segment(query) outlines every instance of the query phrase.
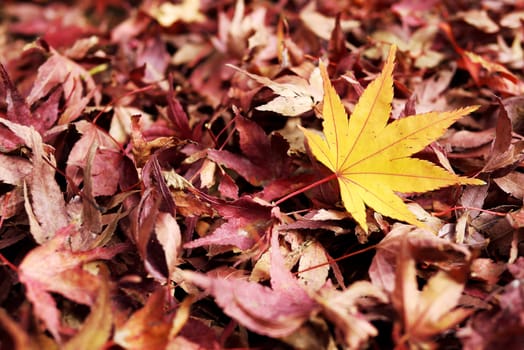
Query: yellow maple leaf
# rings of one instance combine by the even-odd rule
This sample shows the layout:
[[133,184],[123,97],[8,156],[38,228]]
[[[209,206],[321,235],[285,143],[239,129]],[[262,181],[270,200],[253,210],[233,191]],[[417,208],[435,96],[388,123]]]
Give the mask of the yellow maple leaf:
[[433,112],[407,117],[388,123],[393,97],[393,76],[394,60],[396,48],[392,46],[382,72],[365,90],[359,99],[349,120],[342,103],[331,83],[324,64],[320,64],[324,87],[323,110],[322,108],[324,138],[310,130],[303,129],[310,148],[314,156],[323,164],[335,173],[339,183],[342,201],[346,209],[364,230],[368,230],[366,219],[366,205],[381,214],[418,226],[424,226],[408,208],[396,193],[420,193],[456,184],[482,185],[483,181],[455,175],[428,161],[410,157],[443,134],[448,127],[459,118],[476,110],[479,106],[472,106],[445,112]]

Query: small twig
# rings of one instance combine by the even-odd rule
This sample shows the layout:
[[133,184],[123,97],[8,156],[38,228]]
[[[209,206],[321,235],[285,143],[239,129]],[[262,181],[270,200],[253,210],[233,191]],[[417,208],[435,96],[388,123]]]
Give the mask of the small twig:
[[324,263],[318,264],[296,272],[293,274],[295,275],[309,271],[326,265],[330,265],[337,262],[356,255],[375,249],[378,245],[376,244],[350,253],[334,259],[328,259],[328,261]]
[[432,215],[438,217],[443,216],[453,211],[462,210],[472,210],[479,211],[490,214],[503,217],[507,215],[506,213],[502,213],[484,209],[480,208],[465,206],[456,206],[446,210],[434,213],[432,213]]

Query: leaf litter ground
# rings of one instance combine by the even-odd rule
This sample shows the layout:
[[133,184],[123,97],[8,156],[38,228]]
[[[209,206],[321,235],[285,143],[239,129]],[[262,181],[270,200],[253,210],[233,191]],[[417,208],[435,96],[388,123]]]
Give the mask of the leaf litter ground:
[[57,2],[4,1],[0,7],[0,277],[0,344],[10,349],[317,349],[419,348],[519,349],[524,335],[523,187],[524,103],[522,24],[524,5],[518,2],[471,1],[215,1],[96,1]]

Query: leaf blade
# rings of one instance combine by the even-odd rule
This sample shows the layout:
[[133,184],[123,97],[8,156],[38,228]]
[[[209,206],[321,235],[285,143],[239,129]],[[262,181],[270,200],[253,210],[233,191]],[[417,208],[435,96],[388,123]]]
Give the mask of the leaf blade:
[[471,113],[476,110],[479,106],[471,106],[441,113],[433,112],[411,116],[400,119],[388,124],[381,136],[384,145],[381,153],[393,153],[397,157],[406,157],[420,151],[427,145],[439,137],[457,120],[466,115]]
[[352,114],[348,125],[350,132],[347,139],[350,145],[344,164],[354,162],[361,158],[365,153],[364,151],[369,147],[369,143],[365,140],[373,139],[377,139],[380,132],[386,126],[391,110],[391,102],[393,99],[393,79],[392,75],[394,66],[394,59],[396,50],[396,46],[392,46],[389,53],[386,63],[382,71],[376,79],[368,85],[362,94],[357,103]]
[[350,134],[349,127],[348,118],[343,104],[330,81],[325,64],[321,63],[319,65],[321,74],[323,81],[324,94],[322,114],[324,116],[323,129],[327,145],[333,156],[334,165],[335,172],[339,169],[344,162],[347,154],[348,154],[350,145],[345,143],[344,140],[347,140]]
[[335,172],[337,171],[337,162],[335,157],[333,157],[333,153],[329,145],[324,138],[313,132],[302,127],[300,127],[304,133],[307,139],[311,150],[316,159],[318,160],[332,171]]
[[[417,226],[423,226],[423,223],[419,222],[413,213],[411,213],[400,197],[399,197],[390,189],[385,189],[376,183],[368,183],[364,185],[356,182],[357,181],[352,181],[354,185],[352,187],[354,192],[357,192],[359,197],[362,199],[362,205],[365,204],[380,213],[393,218],[404,221]],[[345,208],[349,211],[360,226],[366,231],[369,229],[366,221],[365,209],[357,211],[351,212],[344,201]],[[346,191],[350,193],[349,186],[345,186],[345,190],[341,190],[341,194],[343,198],[347,197],[349,193],[342,193]]]
[[483,184],[477,179],[472,179],[452,174],[442,168],[437,166],[431,162],[415,158],[404,158],[389,160],[385,160],[378,158],[373,158],[343,173],[343,176],[350,178],[366,187],[370,186],[374,183],[379,183],[386,186],[394,191],[405,193],[420,193],[437,189],[456,184]]

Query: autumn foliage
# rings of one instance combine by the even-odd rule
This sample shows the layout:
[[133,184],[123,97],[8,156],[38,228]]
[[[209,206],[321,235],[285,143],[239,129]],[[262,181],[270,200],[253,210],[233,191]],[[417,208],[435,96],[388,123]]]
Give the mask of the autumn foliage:
[[88,1],[2,1],[0,11],[0,349],[445,349],[520,349],[524,343],[523,173],[524,127],[524,56],[523,43],[524,3],[520,1],[237,1],[92,0]]

